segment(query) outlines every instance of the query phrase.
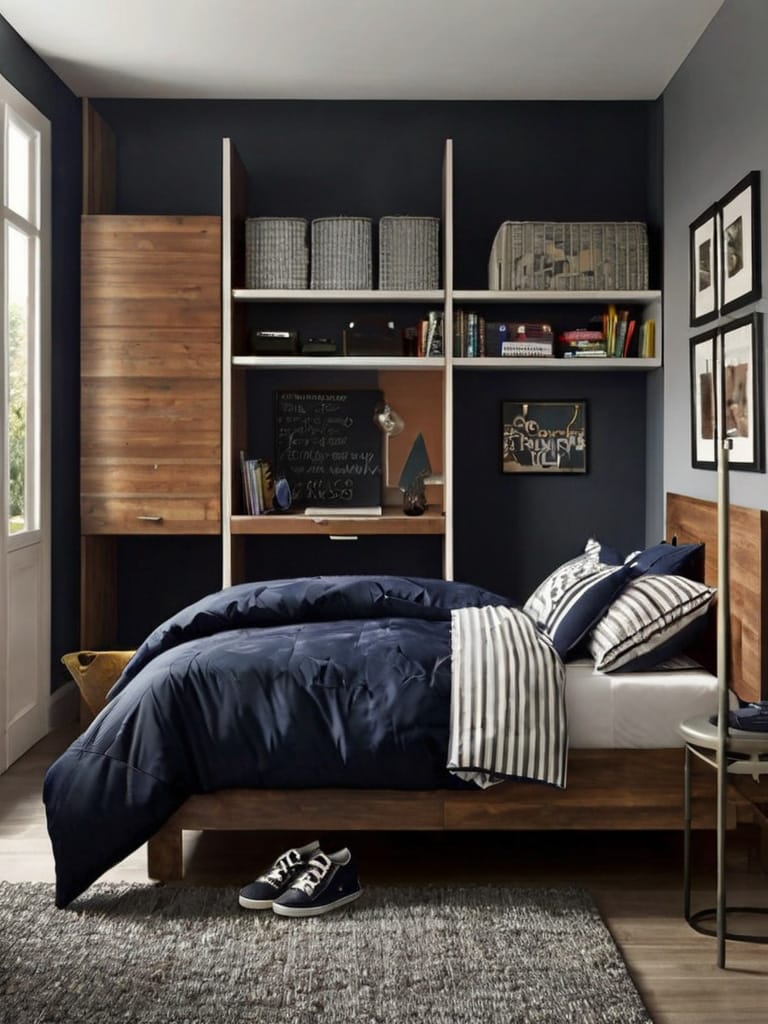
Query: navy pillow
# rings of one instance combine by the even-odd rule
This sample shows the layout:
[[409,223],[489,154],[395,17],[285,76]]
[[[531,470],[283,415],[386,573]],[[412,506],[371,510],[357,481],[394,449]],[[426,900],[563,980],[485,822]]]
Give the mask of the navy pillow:
[[540,631],[549,638],[558,654],[565,660],[569,654],[574,654],[580,642],[603,615],[614,599],[632,577],[632,568],[629,564],[608,565],[600,561],[593,547],[591,559],[588,554],[561,566],[542,582],[526,602],[524,609],[535,621]]
[[635,576],[646,574],[661,575],[678,575],[693,579],[700,578],[701,556],[704,544],[697,543],[678,545],[663,542],[626,557],[626,561],[633,566]]

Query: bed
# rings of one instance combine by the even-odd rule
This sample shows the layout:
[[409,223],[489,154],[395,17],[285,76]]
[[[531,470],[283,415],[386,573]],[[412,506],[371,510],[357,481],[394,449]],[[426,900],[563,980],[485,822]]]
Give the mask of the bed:
[[[586,656],[576,614],[542,584],[541,608],[514,609],[506,599],[470,585],[392,577],[338,577],[244,585],[208,598],[161,625],[137,651],[95,722],[48,770],[43,794],[57,871],[57,904],[63,907],[118,861],[147,841],[151,879],[182,878],[182,832],[189,830],[308,830],[678,829],[682,827],[682,750],[674,729],[681,718],[716,710],[715,677],[702,666],[636,672],[638,658],[618,670],[596,671],[594,651]],[[537,732],[515,729],[529,743],[520,761],[482,761],[493,744],[462,747],[460,723],[471,722],[509,676],[516,678],[514,695],[501,699],[539,710],[528,717],[545,727]],[[603,549],[599,553],[599,573],[581,576],[577,586],[613,610],[631,585],[663,578]],[[703,552],[705,580],[712,571],[714,508],[670,494],[667,525],[684,546]],[[693,789],[693,827],[713,827],[713,780],[706,770],[696,773]],[[746,558],[738,570],[761,608],[764,559]],[[458,706],[454,691],[458,663],[465,660],[470,684],[482,678],[484,687]],[[733,676],[745,699],[766,679],[742,671],[739,663]],[[748,636],[754,601],[735,604],[741,636]],[[747,518],[743,543],[754,544],[754,520]],[[571,749],[549,740],[566,727]],[[515,672],[499,671],[504,658],[515,659]],[[760,660],[760,634],[747,645]],[[643,723],[641,711],[651,706],[655,723]],[[286,705],[286,691],[298,693],[299,705]],[[472,630],[480,630],[478,648],[468,647]],[[664,545],[663,558],[675,557],[672,545]],[[579,563],[594,556],[588,543]],[[506,647],[490,648],[509,633]],[[302,719],[300,742],[293,728]]]

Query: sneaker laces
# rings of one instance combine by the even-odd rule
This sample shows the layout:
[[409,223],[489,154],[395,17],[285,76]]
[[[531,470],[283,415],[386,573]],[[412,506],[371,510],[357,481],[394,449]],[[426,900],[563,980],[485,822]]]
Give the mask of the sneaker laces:
[[300,853],[295,849],[291,849],[280,856],[266,873],[262,875],[260,880],[267,882],[277,888],[281,886],[296,867],[301,863],[302,859]]
[[311,859],[307,868],[290,887],[300,890],[307,896],[311,896],[317,886],[328,873],[332,865],[331,861],[324,853],[320,853]]

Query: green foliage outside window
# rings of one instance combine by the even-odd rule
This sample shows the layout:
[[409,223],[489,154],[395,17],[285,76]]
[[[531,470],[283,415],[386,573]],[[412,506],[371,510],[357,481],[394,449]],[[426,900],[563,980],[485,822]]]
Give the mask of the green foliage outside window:
[[10,533],[18,532],[24,525],[25,468],[27,387],[26,344],[26,325],[22,307],[13,303],[9,308],[9,378],[8,429],[9,501]]

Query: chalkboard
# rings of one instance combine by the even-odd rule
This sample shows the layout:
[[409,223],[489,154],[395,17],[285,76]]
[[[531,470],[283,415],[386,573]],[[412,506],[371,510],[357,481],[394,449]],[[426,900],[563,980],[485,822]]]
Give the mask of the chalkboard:
[[382,434],[373,420],[375,407],[382,399],[382,392],[371,389],[323,391],[275,391],[275,466],[278,474],[284,474],[290,484],[294,505],[367,507],[382,505]]

